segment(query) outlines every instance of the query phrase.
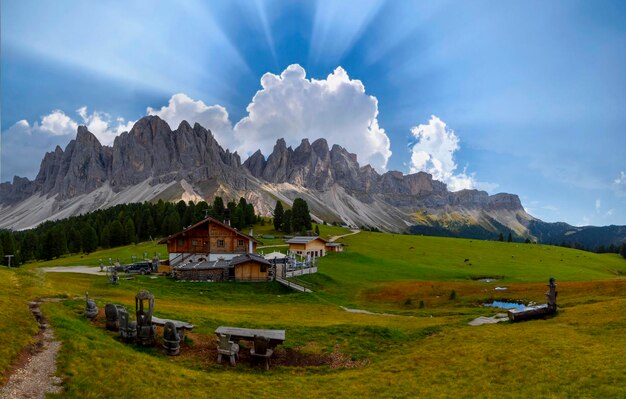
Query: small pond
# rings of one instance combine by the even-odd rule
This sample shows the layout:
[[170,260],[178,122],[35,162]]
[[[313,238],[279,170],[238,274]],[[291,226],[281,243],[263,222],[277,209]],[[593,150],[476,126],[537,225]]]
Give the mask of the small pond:
[[498,301],[494,301],[490,303],[485,303],[482,305],[487,306],[500,308],[507,309],[516,309],[521,310],[526,308],[527,307],[523,304],[515,302]]

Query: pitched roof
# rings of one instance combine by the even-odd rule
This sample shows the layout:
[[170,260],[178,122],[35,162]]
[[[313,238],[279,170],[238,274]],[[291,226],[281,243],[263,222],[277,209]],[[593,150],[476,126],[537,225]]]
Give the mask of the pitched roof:
[[326,242],[326,246],[333,247],[344,246],[344,244],[339,242],[328,242],[327,244]]
[[288,256],[284,254],[279,252],[274,251],[274,252],[269,253],[264,255],[264,258],[268,260],[277,259],[282,259],[287,257]]
[[222,269],[227,268],[230,266],[228,261],[220,259],[216,261],[204,261],[195,263],[193,262],[188,263],[175,267],[175,270],[182,271],[199,270],[218,269]]
[[233,266],[249,261],[253,261],[259,263],[267,265],[271,265],[271,263],[262,256],[257,254],[247,253],[246,254],[240,255],[230,260],[230,265]]
[[182,234],[187,232],[203,224],[208,222],[212,222],[217,224],[227,229],[232,231],[238,235],[251,240],[259,245],[259,242],[251,236],[243,233],[240,231],[220,221],[213,217],[209,216],[193,225],[189,226],[181,231],[179,232],[164,238],[159,241],[158,244],[166,244],[168,240],[175,238]]
[[308,244],[308,243],[318,239],[325,243],[328,242],[328,241],[318,236],[296,236],[286,241],[286,243],[291,244]]

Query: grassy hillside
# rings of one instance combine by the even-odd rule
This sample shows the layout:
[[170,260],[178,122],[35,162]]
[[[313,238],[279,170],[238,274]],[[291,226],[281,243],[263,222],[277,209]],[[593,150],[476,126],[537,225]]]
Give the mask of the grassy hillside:
[[[203,397],[253,396],[279,398],[310,397],[625,397],[626,370],[621,349],[626,347],[626,280],[618,273],[626,271],[626,261],[618,257],[536,245],[369,233],[345,237],[346,251],[320,260],[320,273],[305,278],[317,290],[312,294],[298,294],[277,284],[215,283],[179,283],[162,277],[138,276],[111,287],[104,276],[40,272],[36,263],[17,270],[1,269],[0,299],[12,312],[0,314],[2,325],[11,317],[24,321],[23,335],[33,334],[34,324],[25,303],[33,297],[60,296],[69,299],[42,306],[63,344],[58,362],[65,389],[61,397],[80,398],[145,395]],[[81,316],[85,301],[72,299],[88,291],[102,309],[107,302],[119,303],[134,311],[134,295],[142,288],[155,294],[155,315],[192,322],[197,327],[188,335],[179,357],[167,357],[159,346],[146,349],[120,343],[115,334],[105,331],[103,314],[94,323]],[[249,345],[242,341],[241,358],[236,367],[216,364],[214,329],[220,325],[285,329],[287,340],[277,350],[269,373],[249,365]],[[543,300],[549,276],[557,277],[560,309],[557,317],[515,324],[505,323],[475,327],[466,324],[478,315],[492,315],[500,310],[480,306],[486,299]],[[132,245],[116,252],[96,253],[84,258],[63,258],[45,265],[82,264],[117,254],[155,252],[155,248]],[[349,313],[338,305],[387,313],[395,315]],[[16,352],[0,352],[0,365],[5,369]],[[501,280],[489,284],[471,279],[490,276]],[[495,291],[495,286],[507,286],[507,291]]]

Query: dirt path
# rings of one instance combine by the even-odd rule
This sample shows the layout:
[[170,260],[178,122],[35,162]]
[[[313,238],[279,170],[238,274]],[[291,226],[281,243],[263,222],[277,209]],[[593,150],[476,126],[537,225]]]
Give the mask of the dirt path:
[[340,308],[347,312],[352,313],[356,313],[370,315],[382,316],[401,317],[407,317],[412,318],[415,316],[409,315],[401,315],[385,313],[380,313],[359,309],[353,309],[347,308],[343,306],[340,306]]
[[333,242],[341,238],[359,233],[360,233],[360,230],[358,230],[354,229],[356,230],[351,230],[351,233],[330,237],[328,241],[331,242]]
[[106,271],[100,271],[100,268],[98,266],[94,267],[86,266],[63,266],[61,267],[50,267],[40,268],[45,272],[50,272],[73,273],[79,273],[97,275],[102,275],[102,276],[106,275]]
[[12,372],[5,386],[0,387],[0,399],[34,399],[45,398],[47,393],[60,393],[62,380],[54,375],[56,371],[56,357],[61,345],[55,338],[53,329],[48,325],[40,309],[40,303],[45,302],[59,302],[56,298],[35,300],[29,304],[29,308],[38,322],[40,331],[37,335],[35,344],[28,347],[20,358],[22,358],[21,364]]

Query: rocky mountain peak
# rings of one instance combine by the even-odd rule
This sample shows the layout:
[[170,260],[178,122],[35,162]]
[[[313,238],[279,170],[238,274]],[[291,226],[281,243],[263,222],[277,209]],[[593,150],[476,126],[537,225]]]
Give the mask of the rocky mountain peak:
[[[43,157],[39,173],[34,181],[16,177],[13,182],[0,184],[0,223],[15,223],[22,215],[19,203],[32,196],[45,196],[46,205],[37,209],[38,215],[29,219],[30,225],[49,217],[60,209],[67,209],[82,197],[81,212],[110,204],[110,199],[120,192],[135,200],[169,199],[183,197],[182,192],[210,199],[215,195],[245,196],[267,215],[273,208],[276,198],[293,198],[301,196],[311,199],[312,211],[331,220],[342,220],[349,224],[377,226],[389,230],[404,230],[417,212],[430,214],[433,219],[447,212],[489,214],[500,222],[523,232],[526,217],[518,197],[510,194],[488,195],[485,191],[471,190],[449,192],[444,183],[434,180],[430,174],[422,172],[406,175],[398,171],[388,171],[381,175],[370,165],[359,166],[357,155],[336,144],[330,147],[326,139],[304,140],[293,150],[284,139],[278,139],[267,159],[260,150],[253,153],[242,165],[239,154],[221,147],[211,132],[197,123],[192,126],[183,120],[173,132],[169,125],[157,116],[148,116],[137,121],[130,131],[119,135],[111,147],[103,146],[87,127],[80,126],[74,139],[63,149],[58,146]],[[495,225],[488,221],[484,225],[491,229]],[[155,187],[148,191],[146,184]],[[100,190],[92,196],[85,195]]]

